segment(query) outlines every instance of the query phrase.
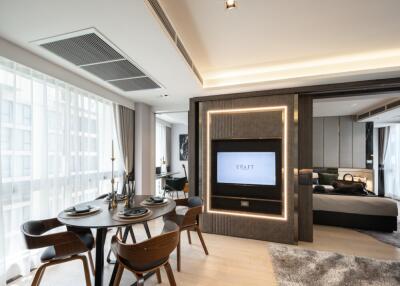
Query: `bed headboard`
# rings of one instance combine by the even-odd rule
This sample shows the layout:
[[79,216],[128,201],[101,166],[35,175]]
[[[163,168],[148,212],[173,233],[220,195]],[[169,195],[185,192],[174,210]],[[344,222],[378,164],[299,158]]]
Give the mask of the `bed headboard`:
[[319,167],[315,167],[314,169],[313,167],[313,172],[316,173],[325,173],[334,174],[338,174],[338,168],[333,168]]

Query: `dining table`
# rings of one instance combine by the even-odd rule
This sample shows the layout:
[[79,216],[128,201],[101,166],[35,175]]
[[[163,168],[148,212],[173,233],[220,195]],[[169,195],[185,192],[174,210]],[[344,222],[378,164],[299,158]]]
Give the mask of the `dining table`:
[[[60,222],[68,226],[79,228],[88,228],[96,230],[95,249],[95,286],[100,286],[104,285],[104,265],[105,255],[104,251],[107,232],[110,228],[127,227],[135,224],[142,223],[161,217],[175,209],[176,203],[169,198],[167,203],[161,205],[147,206],[146,207],[151,210],[148,215],[133,219],[119,219],[117,214],[125,208],[124,202],[117,203],[117,208],[109,210],[109,203],[104,199],[100,199],[83,203],[99,209],[96,213],[79,216],[70,216],[64,211],[60,212],[57,218]],[[150,195],[135,195],[132,207],[136,207],[143,206],[142,202],[151,197]],[[112,285],[114,274],[108,284]]]

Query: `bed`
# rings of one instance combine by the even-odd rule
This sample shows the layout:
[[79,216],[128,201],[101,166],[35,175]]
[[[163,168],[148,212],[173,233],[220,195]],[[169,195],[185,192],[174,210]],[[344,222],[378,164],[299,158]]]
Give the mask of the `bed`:
[[[355,195],[335,194],[335,189],[330,185],[314,185],[314,191],[316,186],[326,188],[326,193],[313,193],[313,211],[314,223],[317,224],[371,230],[389,232],[397,230],[397,221],[398,211],[397,202],[391,199],[376,196],[371,192],[365,195]],[[330,170],[332,174],[335,171]]]

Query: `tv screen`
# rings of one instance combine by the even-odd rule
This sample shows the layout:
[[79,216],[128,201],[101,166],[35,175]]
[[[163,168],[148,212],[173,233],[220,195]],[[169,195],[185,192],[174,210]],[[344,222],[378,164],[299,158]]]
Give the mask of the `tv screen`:
[[213,140],[211,147],[211,195],[222,197],[247,197],[276,200],[280,200],[282,195],[281,189],[282,179],[282,156],[281,152],[282,148],[282,140],[278,138],[270,139],[229,139]]
[[217,152],[217,183],[253,185],[263,185],[276,186],[276,152]]

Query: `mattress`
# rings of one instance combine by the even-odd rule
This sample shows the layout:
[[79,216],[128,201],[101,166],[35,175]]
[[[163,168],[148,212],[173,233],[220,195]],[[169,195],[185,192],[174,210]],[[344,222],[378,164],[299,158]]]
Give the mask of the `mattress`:
[[356,196],[334,195],[317,194],[313,194],[313,210],[335,212],[357,214],[365,215],[382,216],[398,216],[398,211],[397,202],[393,200],[387,198],[368,196]]

